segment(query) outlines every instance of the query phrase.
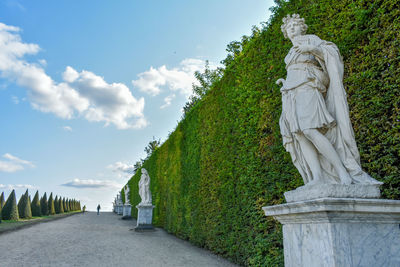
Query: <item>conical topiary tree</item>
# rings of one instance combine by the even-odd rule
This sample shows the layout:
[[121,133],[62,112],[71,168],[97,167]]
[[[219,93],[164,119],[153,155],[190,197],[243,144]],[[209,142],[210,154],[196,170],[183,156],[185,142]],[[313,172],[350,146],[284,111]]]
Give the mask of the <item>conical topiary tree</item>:
[[64,212],[68,212],[68,210],[66,204],[66,200],[67,199],[63,198],[63,206]]
[[0,197],[0,210],[4,207],[5,203],[4,193],[3,191]]
[[38,217],[42,215],[41,213],[41,209],[39,197],[39,192],[37,191],[35,195],[31,204],[32,216],[34,216]]
[[48,214],[53,215],[55,214],[55,210],[53,196],[51,192],[48,202]]
[[3,191],[0,197],[0,222],[1,224],[1,219],[2,215],[1,217],[1,211],[5,203],[4,198],[4,193]]
[[46,192],[45,192],[42,198],[41,199],[40,203],[42,216],[44,216],[48,215],[48,204]]
[[19,218],[28,219],[32,218],[31,207],[31,205],[29,197],[28,189],[27,189],[25,194],[22,195],[18,203],[18,206]]
[[59,210],[58,196],[56,196],[54,202],[55,213],[58,214],[60,213]]
[[58,203],[59,203],[59,213],[64,213],[63,201],[60,196]]
[[31,216],[28,218],[32,218],[32,214],[31,201],[31,197],[32,196],[28,195],[28,200],[29,212],[28,210],[29,214],[27,214]]
[[23,195],[25,194],[21,195],[20,200],[18,201],[17,208],[18,206],[19,217],[22,218],[21,215],[22,207],[24,200],[25,195]]
[[13,190],[9,196],[2,210],[2,219],[5,220],[18,220],[19,218],[18,210],[16,200],[15,190]]
[[4,198],[4,193],[3,191],[0,197],[0,223],[1,221],[1,211],[5,203]]

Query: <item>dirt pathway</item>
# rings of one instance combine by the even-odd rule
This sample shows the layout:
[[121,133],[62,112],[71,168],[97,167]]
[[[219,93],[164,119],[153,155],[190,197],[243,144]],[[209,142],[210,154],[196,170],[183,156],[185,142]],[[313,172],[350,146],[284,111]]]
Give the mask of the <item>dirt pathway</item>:
[[196,247],[167,233],[160,228],[153,232],[139,233],[131,230],[134,226],[134,220],[126,221],[120,219],[121,217],[112,213],[101,213],[98,217],[95,212],[83,213],[55,221],[40,224],[13,232],[0,235],[0,266],[127,266],[149,267],[154,266],[196,266],[236,266],[231,263],[205,250]]

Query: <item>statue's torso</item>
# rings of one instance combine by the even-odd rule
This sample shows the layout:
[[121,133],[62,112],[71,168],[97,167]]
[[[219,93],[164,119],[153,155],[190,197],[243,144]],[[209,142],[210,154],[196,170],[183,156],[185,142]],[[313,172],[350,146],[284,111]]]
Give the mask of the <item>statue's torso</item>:
[[[283,88],[281,89],[283,93],[282,98],[283,112],[281,118],[281,125],[286,125],[285,129],[282,129],[282,135],[290,133],[300,132],[306,129],[317,128],[317,129],[329,127],[334,123],[334,120],[327,110],[323,95],[326,91],[329,84],[329,78],[327,74],[323,69],[316,57],[310,53],[299,53],[292,47],[285,59],[287,75]],[[300,36],[296,41],[295,46],[302,45],[319,45],[321,40],[315,36],[308,35],[306,36]]]

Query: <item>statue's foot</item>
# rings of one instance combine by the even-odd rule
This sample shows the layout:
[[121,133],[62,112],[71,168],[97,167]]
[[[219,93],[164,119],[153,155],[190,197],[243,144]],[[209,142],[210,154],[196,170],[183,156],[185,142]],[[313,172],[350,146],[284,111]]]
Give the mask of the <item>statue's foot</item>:
[[349,185],[352,184],[352,180],[350,176],[347,172],[342,173],[341,175],[339,175],[341,182],[341,184]]
[[318,178],[317,179],[313,179],[313,180],[306,184],[306,186],[311,186],[319,184],[323,184],[324,182],[323,183],[322,179]]
[[373,178],[368,175],[367,176],[367,182],[373,185],[381,185],[384,183],[382,182],[381,182]]

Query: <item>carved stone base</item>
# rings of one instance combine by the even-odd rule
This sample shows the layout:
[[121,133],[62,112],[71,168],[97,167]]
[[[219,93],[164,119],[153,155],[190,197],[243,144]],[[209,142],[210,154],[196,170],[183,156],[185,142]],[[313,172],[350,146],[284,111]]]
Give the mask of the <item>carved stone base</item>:
[[152,224],[152,212],[155,206],[151,205],[146,205],[140,204],[135,207],[138,209],[137,226],[135,227],[135,231],[149,231],[154,230],[154,228]]
[[372,199],[380,197],[380,192],[379,185],[367,185],[353,184],[349,185],[337,184],[317,184],[313,185],[308,185],[302,186],[294,190],[290,191],[284,193],[286,201],[289,203],[292,202],[308,200],[320,198],[357,198]]
[[118,215],[122,215],[123,213],[123,205],[118,205],[117,208],[117,213]]
[[299,266],[315,267],[324,266],[400,266],[400,201],[394,200],[337,198],[323,198],[313,200],[296,202],[262,208],[267,216],[272,216],[283,224],[284,257],[286,267]]
[[123,206],[123,214],[122,219],[129,219],[133,218],[131,216],[131,207],[133,207],[129,204],[127,204]]

